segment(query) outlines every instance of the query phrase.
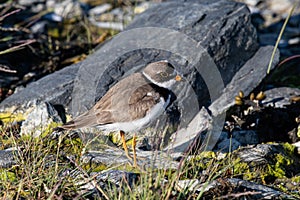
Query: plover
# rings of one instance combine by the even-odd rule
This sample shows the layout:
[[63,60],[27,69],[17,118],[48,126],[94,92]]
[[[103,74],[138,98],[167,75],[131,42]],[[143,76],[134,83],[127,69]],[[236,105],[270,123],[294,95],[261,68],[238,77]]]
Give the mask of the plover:
[[[181,80],[181,77],[174,68],[168,61],[164,60],[148,64],[141,72],[135,73],[121,80],[108,90],[106,94],[89,110],[85,113],[68,122],[59,128],[68,130],[77,129],[88,127],[96,127],[97,129],[109,132],[114,131],[120,131],[123,145],[126,155],[130,158],[125,141],[124,132],[137,131],[147,127],[152,121],[157,119],[160,114],[162,114],[170,103],[172,93],[171,88],[174,83]],[[134,166],[136,166],[135,143],[135,134],[133,140]]]

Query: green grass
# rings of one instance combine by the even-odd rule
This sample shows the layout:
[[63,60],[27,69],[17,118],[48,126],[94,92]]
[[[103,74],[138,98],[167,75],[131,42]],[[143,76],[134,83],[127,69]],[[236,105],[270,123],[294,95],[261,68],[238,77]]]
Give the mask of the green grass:
[[[0,128],[0,148],[2,150],[12,147],[16,150],[14,156],[17,163],[10,168],[0,168],[0,196],[4,199],[18,199],[22,198],[27,199],[83,199],[91,196],[92,192],[82,187],[89,182],[95,188],[94,199],[145,199],[149,200],[162,199],[190,199],[213,198],[222,197],[222,195],[228,195],[232,189],[230,185],[222,186],[224,191],[218,190],[213,194],[205,191],[204,189],[211,181],[218,180],[224,180],[232,177],[241,178],[252,181],[264,182],[266,178],[272,176],[271,179],[282,178],[286,178],[281,165],[285,166],[289,161],[282,157],[278,157],[279,162],[274,165],[267,168],[271,174],[264,174],[268,171],[257,171],[257,168],[249,168],[248,164],[242,163],[231,154],[227,154],[222,158],[218,158],[218,154],[211,152],[203,152],[198,155],[187,157],[181,161],[178,169],[162,169],[150,168],[141,170],[133,168],[125,164],[121,166],[108,166],[83,163],[81,158],[87,147],[79,138],[71,138],[66,134],[54,139],[50,136],[51,130],[36,139],[28,136],[20,136],[18,130],[5,125]],[[98,182],[97,182],[91,172],[99,172],[111,169],[132,170],[140,175],[132,187],[124,178],[119,185],[108,183],[105,188]],[[87,40],[90,45],[94,35],[103,34],[93,29],[83,22],[81,29],[83,33],[83,40]],[[204,186],[197,191],[193,187],[179,188],[178,183],[183,180],[197,180]],[[1,51],[0,54],[9,53],[30,44],[33,41],[28,41],[23,44]],[[294,177],[293,180],[299,183],[299,177]],[[68,40],[73,35],[64,35]],[[112,35],[116,34],[114,31],[107,34]],[[48,49],[53,49],[50,45]],[[69,30],[65,32],[70,34]],[[269,62],[272,63],[272,57]]]
[[[92,183],[98,192],[100,199],[168,199],[172,198],[187,199],[194,199],[199,197],[199,193],[187,189],[179,190],[177,185],[178,181],[188,178],[199,178],[200,174],[195,171],[210,167],[211,174],[205,181],[215,178],[218,172],[221,165],[216,164],[216,160],[204,162],[205,158],[197,157],[196,161],[185,159],[177,170],[171,169],[146,169],[142,170],[130,168],[128,165],[118,166],[118,169],[132,170],[139,173],[139,177],[131,188],[125,179],[119,186],[111,184],[103,188],[94,179],[91,175],[92,172],[99,172],[99,166],[95,165],[88,165],[82,162],[80,158],[85,146],[79,138],[71,138],[66,134],[54,139],[48,135],[35,138],[24,136],[19,137],[16,133],[12,134],[8,129],[2,128],[0,133],[2,143],[7,144],[1,148],[6,149],[9,147],[16,149],[14,156],[17,164],[9,168],[2,168],[0,171],[0,196],[15,199],[19,198],[32,199],[49,199],[72,198],[78,197],[82,198],[91,192],[80,187],[86,183]],[[110,166],[112,170],[116,167]],[[197,163],[197,167],[193,166]]]
[[[228,195],[235,195],[242,192],[233,190],[236,188],[226,182],[226,178],[240,178],[242,179],[270,185],[284,191],[282,185],[275,185],[275,180],[286,180],[287,183],[293,181],[300,181],[295,177],[287,177],[286,174],[292,165],[295,165],[292,158],[288,157],[294,155],[294,147],[288,144],[282,145],[282,148],[286,151],[286,155],[274,155],[274,162],[265,166],[257,166],[254,164],[241,162],[235,151],[225,154],[206,151],[193,156],[188,156],[181,160],[177,169],[168,169],[146,168],[140,166],[136,169],[128,164],[124,164],[116,166],[106,166],[105,164],[87,163],[82,161],[82,154],[88,151],[89,142],[83,143],[79,137],[72,136],[68,133],[62,134],[58,137],[54,138],[51,134],[52,132],[51,128],[46,130],[42,136],[35,138],[28,136],[20,136],[18,130],[9,128],[8,125],[3,125],[0,131],[1,151],[10,147],[16,149],[14,156],[16,164],[8,168],[4,168],[0,169],[0,196],[9,199],[16,199],[20,198],[29,199],[72,199],[76,198],[81,199],[87,198],[100,199],[145,199],[149,200],[154,199],[200,199],[204,198],[213,199]],[[111,182],[105,181],[105,185],[95,178],[97,174],[102,173],[111,169],[123,170],[136,173],[137,177],[131,186],[126,179],[122,179],[118,185]],[[195,188],[192,183],[183,188],[178,184],[185,180],[198,181]],[[216,180],[222,184],[217,186],[211,191],[205,191],[211,182]],[[86,188],[88,183],[95,190],[90,190]]]

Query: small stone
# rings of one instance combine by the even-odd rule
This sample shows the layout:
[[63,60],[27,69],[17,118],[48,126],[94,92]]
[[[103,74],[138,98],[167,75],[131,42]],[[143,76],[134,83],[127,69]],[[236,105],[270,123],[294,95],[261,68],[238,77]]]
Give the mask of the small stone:
[[129,186],[131,186],[138,180],[139,174],[131,172],[129,172],[121,170],[108,170],[97,173],[94,172],[90,174],[91,176],[96,178],[97,181],[106,182],[112,183],[118,186],[122,186],[122,184],[125,180]]
[[21,130],[20,134],[22,135],[27,134],[25,135],[30,135],[34,137],[36,137],[40,136],[43,132],[43,131],[47,129],[49,125],[53,122],[60,123],[62,123],[62,120],[55,109],[51,104],[46,102],[47,103],[44,103],[36,104],[33,109],[28,115],[25,121],[22,123]]
[[11,167],[11,166],[16,164],[16,160],[13,158],[15,158],[14,156],[15,150],[11,148],[10,149],[0,150],[0,167],[3,168],[7,168]]
[[295,199],[294,197],[288,194],[282,192],[271,187],[269,187],[265,185],[255,183],[251,181],[248,181],[236,178],[229,178],[231,179],[227,179],[230,184],[232,184],[233,187],[243,188],[243,192],[247,192],[248,191],[254,193],[252,194],[251,195],[251,199]]
[[134,7],[134,12],[135,14],[139,14],[143,12],[154,5],[158,4],[154,2],[143,2]]
[[112,8],[112,5],[107,3],[105,4],[103,4],[95,7],[89,10],[89,15],[99,15],[104,13],[108,11]]
[[98,22],[91,18],[89,18],[90,22],[92,23],[96,26],[100,28],[108,29],[119,30],[123,30],[124,28],[124,27],[123,23],[113,22]]
[[259,143],[259,139],[258,135],[255,131],[251,130],[242,130],[238,131],[233,131],[232,136],[233,138],[243,145],[253,144],[257,144]]
[[197,179],[190,179],[188,180],[180,180],[177,182],[177,186],[179,191],[184,191],[188,190],[191,191],[195,191],[200,188],[198,187],[202,185],[201,184],[199,180]]
[[64,0],[63,2],[55,4],[54,11],[54,13],[64,18],[65,19],[71,19],[82,16],[83,12],[81,8],[80,4],[78,1],[68,0]]
[[227,138],[218,143],[215,149],[214,150],[214,151],[220,151],[226,153],[224,152],[229,152],[233,151],[237,149],[241,146],[241,143],[235,139],[233,138]]
[[280,88],[275,88],[268,90],[265,91],[266,97],[267,98],[263,100],[262,103],[265,106],[273,106],[277,108],[283,108],[291,104],[290,99],[291,97],[295,96],[300,95],[300,89],[296,88],[284,87],[278,87]]
[[273,12],[278,13],[287,13],[293,6],[293,1],[291,0],[273,0],[268,2],[270,5],[269,7]]

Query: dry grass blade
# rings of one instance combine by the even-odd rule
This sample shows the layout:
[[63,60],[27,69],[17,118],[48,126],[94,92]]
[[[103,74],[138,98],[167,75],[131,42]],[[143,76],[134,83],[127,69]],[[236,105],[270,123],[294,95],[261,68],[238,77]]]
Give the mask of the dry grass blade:
[[29,40],[28,40],[21,44],[10,48],[3,51],[0,51],[0,55],[2,55],[8,53],[9,53],[22,49],[23,47],[33,43],[37,41],[33,39]]
[[297,5],[297,3],[295,3],[289,13],[288,17],[286,18],[284,23],[280,31],[280,33],[275,44],[272,54],[268,67],[267,74],[269,74],[271,69],[272,62],[273,62],[276,51],[282,36],[287,24]]
[[260,194],[263,192],[258,192],[246,191],[248,192],[244,192],[233,194],[227,195],[216,198],[217,199],[233,199],[231,198],[237,199],[242,197],[254,195]]

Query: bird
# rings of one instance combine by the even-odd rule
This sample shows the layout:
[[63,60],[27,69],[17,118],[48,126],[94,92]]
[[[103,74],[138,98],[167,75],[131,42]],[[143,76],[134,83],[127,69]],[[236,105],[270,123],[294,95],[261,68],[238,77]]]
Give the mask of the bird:
[[[167,60],[162,60],[148,64],[141,72],[134,73],[122,79],[109,89],[99,101],[89,110],[63,125],[58,128],[65,130],[71,130],[92,127],[102,131],[111,132],[119,131],[121,136],[123,147],[128,158],[132,159],[129,155],[125,139],[125,132],[135,132],[145,128],[150,125],[152,121],[156,120],[165,110],[170,105],[172,94],[172,87],[176,82],[181,81],[182,77]],[[137,166],[135,146],[136,146],[136,137],[134,133],[132,145],[134,166]]]

